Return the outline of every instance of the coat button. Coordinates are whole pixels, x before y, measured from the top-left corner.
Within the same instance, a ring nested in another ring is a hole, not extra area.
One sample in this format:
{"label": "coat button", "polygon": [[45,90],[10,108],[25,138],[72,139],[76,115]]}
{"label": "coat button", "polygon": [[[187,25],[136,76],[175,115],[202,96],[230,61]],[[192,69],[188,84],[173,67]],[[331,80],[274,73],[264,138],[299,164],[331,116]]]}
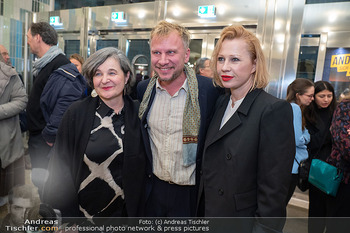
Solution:
{"label": "coat button", "polygon": [[225,192],[221,189],[220,190],[219,188],[218,193],[221,197],[224,193]]}
{"label": "coat button", "polygon": [[149,173],[148,178],[151,178],[152,175],[150,174]]}
{"label": "coat button", "polygon": [[231,154],[227,154],[226,157],[227,160],[231,160],[232,156]]}
{"label": "coat button", "polygon": [[201,176],[203,173],[201,169],[199,173]]}

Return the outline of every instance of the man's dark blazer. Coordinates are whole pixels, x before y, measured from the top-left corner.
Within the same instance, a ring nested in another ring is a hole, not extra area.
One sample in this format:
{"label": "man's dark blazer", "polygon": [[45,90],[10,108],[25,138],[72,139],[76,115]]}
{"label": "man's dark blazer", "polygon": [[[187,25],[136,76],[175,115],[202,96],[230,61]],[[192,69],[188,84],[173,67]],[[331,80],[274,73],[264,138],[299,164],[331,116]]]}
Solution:
{"label": "man's dark blazer", "polygon": [[[219,131],[221,122],[229,101],[230,95],[221,96],[218,100],[217,107],[208,130],[203,153],[202,176],[199,192],[200,205],[204,206],[204,215],[210,217],[286,217],[286,201],[291,175],[291,171],[295,154],[295,145],[292,108],[287,101],[275,98],[261,89],[256,89],[247,94],[245,98],[235,113]],[[282,230],[284,221],[274,221],[258,225],[263,228],[267,225],[272,229]],[[198,209],[203,210],[203,206]]]}
{"label": "man's dark blazer", "polygon": [[[200,127],[198,138],[198,142],[196,162],[196,186],[199,187],[199,182],[200,178],[199,174],[202,161],[202,155],[205,137],[210,122],[213,115],[216,101],[219,95],[219,91],[213,86],[212,80],[206,77],[202,76],[197,77],[198,82],[200,113],[201,114]],[[151,191],[154,177],[152,169],[153,169],[153,160],[147,128],[148,126],[147,120],[147,116],[155,96],[156,92],[156,87],[154,87],[152,91],[150,101],[141,121],[143,141],[144,141],[146,150],[147,157],[146,168],[147,177],[146,186],[146,198],[148,197]],[[145,92],[150,79],[142,81],[138,84],[137,89],[137,97],[141,103],[143,96]]]}

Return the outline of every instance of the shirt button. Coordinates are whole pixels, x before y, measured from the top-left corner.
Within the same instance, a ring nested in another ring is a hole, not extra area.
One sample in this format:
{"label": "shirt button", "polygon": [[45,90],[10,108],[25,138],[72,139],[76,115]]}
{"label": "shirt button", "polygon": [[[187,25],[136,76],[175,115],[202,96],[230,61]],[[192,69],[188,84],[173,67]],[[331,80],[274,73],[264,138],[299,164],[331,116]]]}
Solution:
{"label": "shirt button", "polygon": [[218,193],[221,197],[224,193],[225,192],[221,189],[220,190],[219,188]]}
{"label": "shirt button", "polygon": [[231,154],[227,154],[226,157],[227,160],[231,160],[232,156]]}

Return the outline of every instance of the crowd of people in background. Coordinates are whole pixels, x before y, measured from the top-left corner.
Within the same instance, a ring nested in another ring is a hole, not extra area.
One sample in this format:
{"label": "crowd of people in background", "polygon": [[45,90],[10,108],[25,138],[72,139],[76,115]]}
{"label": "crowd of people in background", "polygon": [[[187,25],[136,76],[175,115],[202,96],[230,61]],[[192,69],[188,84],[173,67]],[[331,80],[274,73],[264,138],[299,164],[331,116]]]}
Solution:
{"label": "crowd of people in background", "polygon": [[[46,22],[32,23],[27,33],[30,51],[38,57],[33,64],[33,86],[29,97],[20,77],[12,66],[8,52],[4,46],[0,44],[0,205],[9,204],[9,216],[4,219],[0,229],[9,224],[21,225],[27,210],[43,203],[58,211],[64,217],[83,217],[91,222],[100,217],[246,217],[248,221],[236,227],[235,232],[282,232],[285,222],[286,208],[297,186],[299,165],[302,160],[317,158],[335,166],[345,173],[336,197],[329,196],[310,183],[309,190],[309,212],[308,231],[312,233],[333,232],[347,232],[334,221],[329,221],[324,217],[350,217],[350,93],[344,92],[338,103],[332,85],[326,81],[313,82],[307,79],[297,78],[288,86],[286,100],[279,99],[264,91],[269,79],[265,58],[259,41],[255,35],[241,26],[229,26],[223,29],[213,52],[212,58],[199,58],[193,68],[188,65],[190,54],[190,33],[185,27],[161,20],[150,32],[150,46],[152,75],[147,79],[136,73],[125,54],[117,48],[109,47],[98,50],[85,60],[77,53],[68,58],[57,45],[57,32]],[[31,181],[36,187],[25,186],[25,166],[23,140],[19,116],[26,109],[28,136],[28,149],[31,167]]]}

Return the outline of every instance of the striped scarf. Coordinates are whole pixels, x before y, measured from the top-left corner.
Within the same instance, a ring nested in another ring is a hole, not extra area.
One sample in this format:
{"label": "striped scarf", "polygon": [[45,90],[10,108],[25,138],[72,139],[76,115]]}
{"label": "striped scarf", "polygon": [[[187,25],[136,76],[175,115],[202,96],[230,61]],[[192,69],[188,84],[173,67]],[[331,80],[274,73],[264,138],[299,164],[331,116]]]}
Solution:
{"label": "striped scarf", "polygon": [[[185,105],[183,117],[183,158],[185,166],[189,166],[196,162],[196,153],[197,149],[198,137],[200,125],[200,110],[198,98],[198,82],[195,73],[192,68],[191,68],[185,64],[184,69],[187,78],[188,88]],[[140,105],[139,112],[139,117],[141,120],[149,104],[150,99],[152,91],[159,76],[155,75],[151,79],[147,87]]]}

